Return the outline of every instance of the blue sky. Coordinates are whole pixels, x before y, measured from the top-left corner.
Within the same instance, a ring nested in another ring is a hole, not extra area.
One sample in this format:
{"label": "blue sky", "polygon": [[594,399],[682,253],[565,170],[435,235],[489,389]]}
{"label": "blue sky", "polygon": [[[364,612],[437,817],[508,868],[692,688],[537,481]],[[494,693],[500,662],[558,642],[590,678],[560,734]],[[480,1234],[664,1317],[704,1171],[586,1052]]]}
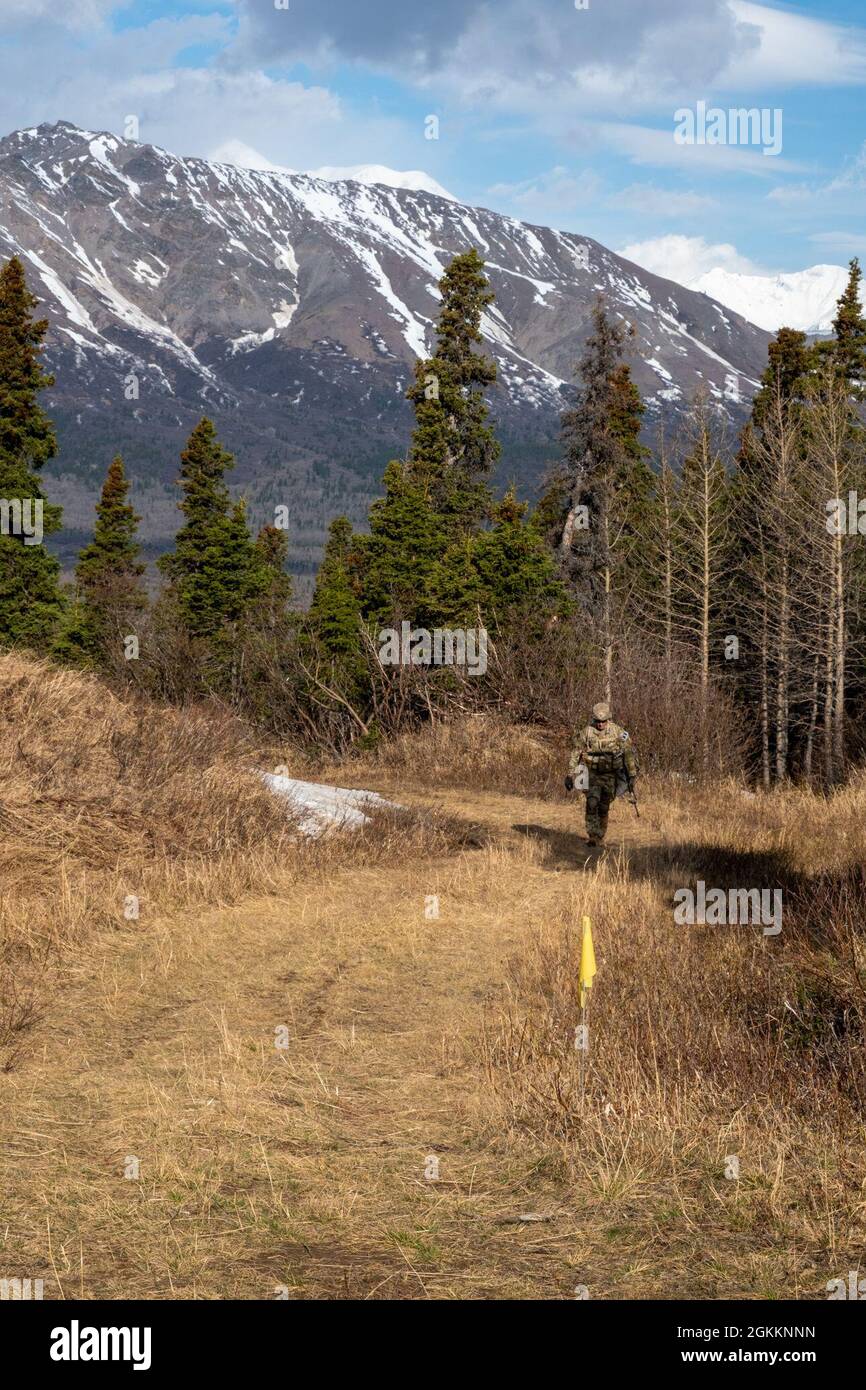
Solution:
{"label": "blue sky", "polygon": [[[771,273],[866,255],[866,26],[855,0],[766,5],[744,0],[587,0],[472,0],[370,0],[244,0],[2,0],[0,11],[0,126],[2,132],[60,118],[121,134],[127,115],[138,117],[141,137],[181,154],[238,158],[302,169],[372,163],[424,170],[463,200],[589,235],[683,282],[714,266]],[[766,156],[760,144],[732,143],[729,122],[720,127],[728,143],[682,144],[673,139],[678,110],[696,111],[699,101],[711,109],[754,108],[782,112],[780,153]],[[424,138],[431,114],[439,118],[438,140]]]}

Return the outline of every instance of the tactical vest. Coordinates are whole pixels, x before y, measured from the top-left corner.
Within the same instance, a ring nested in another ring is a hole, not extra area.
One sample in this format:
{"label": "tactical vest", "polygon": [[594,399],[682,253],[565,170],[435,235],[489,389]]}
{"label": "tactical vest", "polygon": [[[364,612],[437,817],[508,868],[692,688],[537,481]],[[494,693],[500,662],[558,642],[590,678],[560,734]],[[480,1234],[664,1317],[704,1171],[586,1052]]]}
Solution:
{"label": "tactical vest", "polygon": [[591,771],[601,774],[615,774],[625,767],[624,747],[627,737],[621,727],[611,722],[603,733],[593,725],[587,726],[583,734],[584,760]]}

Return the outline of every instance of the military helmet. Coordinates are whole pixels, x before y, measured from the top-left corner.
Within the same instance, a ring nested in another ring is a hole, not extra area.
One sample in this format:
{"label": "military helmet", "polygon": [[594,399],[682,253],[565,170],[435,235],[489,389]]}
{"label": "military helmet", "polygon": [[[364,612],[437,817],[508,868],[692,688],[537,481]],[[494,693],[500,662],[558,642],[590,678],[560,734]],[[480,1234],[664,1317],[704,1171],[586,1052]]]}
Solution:
{"label": "military helmet", "polygon": [[608,721],[611,717],[610,707],[605,701],[595,704],[592,710],[592,717],[594,723]]}

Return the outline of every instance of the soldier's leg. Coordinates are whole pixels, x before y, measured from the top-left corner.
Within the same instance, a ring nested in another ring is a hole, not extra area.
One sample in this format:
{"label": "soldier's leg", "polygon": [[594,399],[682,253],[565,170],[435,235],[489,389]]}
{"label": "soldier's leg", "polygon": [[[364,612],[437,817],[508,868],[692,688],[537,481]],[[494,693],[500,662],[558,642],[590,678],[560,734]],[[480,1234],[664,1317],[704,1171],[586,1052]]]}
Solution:
{"label": "soldier's leg", "polygon": [[597,819],[599,828],[597,834],[599,841],[603,841],[607,831],[610,806],[615,798],[615,782],[606,778],[599,786],[598,806]]}
{"label": "soldier's leg", "polygon": [[590,841],[598,841],[603,833],[601,829],[600,808],[600,799],[602,788],[601,782],[594,778],[590,778],[586,794],[585,817],[587,836]]}

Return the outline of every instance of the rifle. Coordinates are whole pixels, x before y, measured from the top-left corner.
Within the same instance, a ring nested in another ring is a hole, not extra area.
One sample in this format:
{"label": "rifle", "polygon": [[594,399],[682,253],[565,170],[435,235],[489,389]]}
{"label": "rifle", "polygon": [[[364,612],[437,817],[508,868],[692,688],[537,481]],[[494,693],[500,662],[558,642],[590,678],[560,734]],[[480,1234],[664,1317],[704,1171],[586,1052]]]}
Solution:
{"label": "rifle", "polygon": [[628,778],[628,799],[634,808],[638,819],[640,818],[640,814],[638,802],[636,794],[634,778]]}

